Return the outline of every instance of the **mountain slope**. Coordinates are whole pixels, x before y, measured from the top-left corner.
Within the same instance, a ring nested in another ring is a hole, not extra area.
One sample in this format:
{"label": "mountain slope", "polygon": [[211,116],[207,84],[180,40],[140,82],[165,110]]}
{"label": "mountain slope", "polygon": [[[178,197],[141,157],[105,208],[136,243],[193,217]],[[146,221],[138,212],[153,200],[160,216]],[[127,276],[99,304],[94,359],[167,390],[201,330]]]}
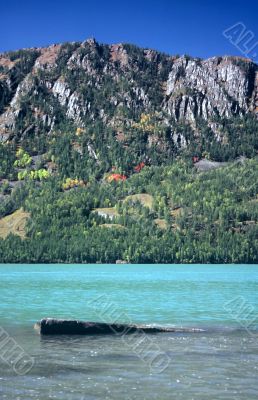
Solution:
{"label": "mountain slope", "polygon": [[215,57],[207,60],[193,59],[188,56],[173,57],[151,50],[144,50],[128,44],[108,45],[98,44],[93,38],[82,43],[69,43],[61,45],[54,45],[47,48],[24,50],[2,54],[0,58],[0,137],[4,140],[12,138],[14,134],[23,137],[41,130],[48,132],[54,129],[61,121],[71,121],[78,127],[84,127],[97,121],[101,121],[117,130],[130,120],[137,120],[141,113],[161,112],[161,120],[170,125],[175,120],[190,124],[194,131],[198,131],[197,119],[203,119],[217,135],[221,134],[221,125],[214,120],[257,113],[257,65],[249,60],[236,57]]}
{"label": "mountain slope", "polygon": [[[46,48],[21,50],[0,55],[0,223],[3,227],[0,237],[0,262],[114,262],[121,259],[130,262],[249,262],[258,263],[258,170],[257,65],[251,61],[237,57],[215,57],[207,60],[195,59],[188,56],[172,56],[126,44],[102,45],[91,39],[81,43],[67,43]],[[22,226],[19,220],[19,213],[23,213]],[[13,221],[14,230],[8,221]]]}

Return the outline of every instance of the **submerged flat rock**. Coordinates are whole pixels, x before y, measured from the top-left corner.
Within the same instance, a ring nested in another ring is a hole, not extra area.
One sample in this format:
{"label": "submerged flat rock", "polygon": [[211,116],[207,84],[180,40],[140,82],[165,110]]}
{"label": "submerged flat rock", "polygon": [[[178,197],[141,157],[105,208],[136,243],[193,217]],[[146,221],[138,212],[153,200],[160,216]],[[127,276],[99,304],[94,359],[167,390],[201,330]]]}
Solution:
{"label": "submerged flat rock", "polygon": [[195,331],[193,329],[181,328],[170,327],[166,327],[151,325],[142,325],[120,324],[114,323],[112,324],[100,322],[94,322],[74,320],[71,320],[48,318],[43,319],[35,325],[35,329],[38,330],[41,335],[80,335],[113,334],[129,334],[134,333],[137,331],[148,333],[185,332]]}

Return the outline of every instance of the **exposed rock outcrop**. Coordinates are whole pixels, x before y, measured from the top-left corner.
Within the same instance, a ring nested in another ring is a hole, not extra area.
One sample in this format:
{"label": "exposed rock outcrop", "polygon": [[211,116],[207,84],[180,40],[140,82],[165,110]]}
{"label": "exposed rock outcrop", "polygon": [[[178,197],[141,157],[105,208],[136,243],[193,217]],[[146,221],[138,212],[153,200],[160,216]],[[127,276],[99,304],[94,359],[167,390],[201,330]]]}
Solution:
{"label": "exposed rock outcrop", "polygon": [[[205,60],[191,58],[187,56],[173,57],[159,53],[153,50],[140,49],[132,45],[118,44],[108,46],[99,44],[93,38],[81,43],[70,43],[62,45],[53,45],[47,48],[22,50],[23,59],[20,63],[20,52],[12,54],[7,53],[0,55],[0,141],[8,140],[14,132],[22,134],[32,124],[37,132],[40,123],[50,132],[58,121],[56,104],[53,99],[57,101],[65,117],[77,126],[84,127],[90,121],[101,121],[113,127],[116,120],[123,120],[128,123],[126,114],[137,115],[144,112],[160,111],[163,116],[163,120],[168,126],[172,120],[187,123],[195,130],[198,118],[204,120],[214,133],[217,139],[221,140],[219,125],[213,121],[217,118],[241,117],[251,113],[258,115],[258,66],[250,60],[237,57],[215,57]],[[186,143],[181,133],[180,142]]]}
{"label": "exposed rock outcrop", "polygon": [[50,70],[56,65],[56,61],[58,57],[59,52],[61,48],[60,44],[56,45],[53,45],[47,48],[40,49],[40,55],[37,59],[34,66],[35,69]]}
{"label": "exposed rock outcrop", "polygon": [[253,73],[256,68],[254,64],[248,60],[242,61],[246,67],[245,71],[238,63],[238,59],[233,57],[213,58],[204,61],[196,60],[191,60],[183,57],[176,60],[168,77],[166,94],[167,98],[164,104],[168,112],[178,120],[182,119],[193,122],[197,117],[201,117],[207,120],[213,116],[226,117],[230,117],[236,115],[243,115],[248,113],[251,99],[250,95],[254,82],[254,75]]}

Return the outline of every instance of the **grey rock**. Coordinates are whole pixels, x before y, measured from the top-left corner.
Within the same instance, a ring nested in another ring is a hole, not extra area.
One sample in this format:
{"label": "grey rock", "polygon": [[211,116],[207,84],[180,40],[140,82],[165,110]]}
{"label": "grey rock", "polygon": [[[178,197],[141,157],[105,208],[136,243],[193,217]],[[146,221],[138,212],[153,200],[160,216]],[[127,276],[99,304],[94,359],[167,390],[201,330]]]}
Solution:
{"label": "grey rock", "polygon": [[176,332],[188,332],[199,331],[201,330],[189,328],[182,328],[166,327],[151,325],[143,325],[111,323],[80,321],[76,320],[67,320],[50,318],[46,318],[35,324],[34,328],[42,335],[102,335],[115,334],[119,335],[130,334],[137,332],[143,332],[147,334],[163,333]]}
{"label": "grey rock", "polygon": [[[143,86],[146,72],[146,66],[143,62],[137,63],[124,44],[106,46],[98,44],[95,39],[89,39],[74,48],[69,55],[66,64],[59,69],[62,60],[59,56],[61,49],[61,45],[55,45],[42,49],[37,49],[39,54],[32,69],[21,81],[16,87],[12,79],[12,71],[16,65],[5,57],[0,55],[0,63],[6,70],[4,74],[0,75],[0,98],[4,97],[5,105],[0,112],[0,141],[6,141],[11,137],[23,112],[22,105],[24,98],[44,92],[43,99],[44,104],[48,104],[49,96],[56,98],[67,118],[74,122],[76,126],[84,127],[85,116],[92,121],[99,119],[108,126],[112,126],[120,108],[124,108],[147,113],[159,108],[161,113],[164,124],[169,125],[171,120],[181,121],[190,124],[193,130],[196,131],[196,123],[199,118],[203,119],[212,130],[217,140],[223,140],[220,124],[214,122],[214,117],[229,118],[235,116],[244,116],[250,113],[258,114],[258,66],[250,60],[237,57],[215,57],[205,60],[190,58],[186,56],[176,57],[165,56],[169,66],[160,83],[160,75],[162,68],[159,52],[151,50],[141,50],[142,58],[153,72],[153,84],[157,79],[162,89],[158,105],[155,94],[151,93],[151,87]],[[55,128],[56,118],[54,106],[49,105],[48,110],[34,110],[34,129],[37,130],[39,121],[45,126],[48,132],[52,132]],[[107,79],[119,84],[119,90],[106,98],[99,110],[93,107],[94,100],[91,93],[92,88],[100,98]],[[80,79],[78,77],[78,88],[74,86],[68,78],[69,74],[76,76],[83,76],[87,78],[83,93],[79,91]],[[181,146],[187,146],[184,137],[180,135]],[[108,112],[110,108],[115,109],[114,114]]]}

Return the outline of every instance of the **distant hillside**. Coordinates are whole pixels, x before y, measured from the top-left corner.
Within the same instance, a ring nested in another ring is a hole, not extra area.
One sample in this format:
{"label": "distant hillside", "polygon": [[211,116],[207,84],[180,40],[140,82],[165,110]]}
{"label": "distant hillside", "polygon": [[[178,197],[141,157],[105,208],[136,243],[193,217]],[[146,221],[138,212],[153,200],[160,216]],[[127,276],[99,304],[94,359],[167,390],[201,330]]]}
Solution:
{"label": "distant hillside", "polygon": [[27,49],[0,54],[0,262],[115,262],[119,260],[130,262],[258,262],[258,186],[258,97],[258,66],[250,60],[237,57],[216,57],[204,60],[183,56],[172,56],[127,44],[103,45],[90,38],[82,43],[67,43],[40,49]]}
{"label": "distant hillside", "polygon": [[[93,149],[98,147],[98,139],[108,141],[107,134],[101,131],[109,129],[118,145],[133,145],[135,140],[133,131],[145,129],[141,144],[147,148],[155,147],[160,152],[172,152],[193,143],[202,147],[202,140],[214,141],[219,145],[232,142],[230,127],[226,126],[228,121],[258,114],[258,66],[250,60],[238,57],[216,57],[205,60],[193,58],[189,56],[171,56],[147,49],[143,49],[127,44],[105,45],[97,43],[93,38],[81,43],[67,43],[46,48],[25,49],[0,55],[0,139],[4,142],[8,140],[38,142],[46,141],[43,136],[60,129],[82,128],[89,132],[89,141],[93,141]],[[149,114],[149,120],[144,120],[144,126],[138,125],[141,114]],[[234,140],[238,141],[242,133],[236,132]],[[96,139],[90,132],[90,128],[95,129]]]}

